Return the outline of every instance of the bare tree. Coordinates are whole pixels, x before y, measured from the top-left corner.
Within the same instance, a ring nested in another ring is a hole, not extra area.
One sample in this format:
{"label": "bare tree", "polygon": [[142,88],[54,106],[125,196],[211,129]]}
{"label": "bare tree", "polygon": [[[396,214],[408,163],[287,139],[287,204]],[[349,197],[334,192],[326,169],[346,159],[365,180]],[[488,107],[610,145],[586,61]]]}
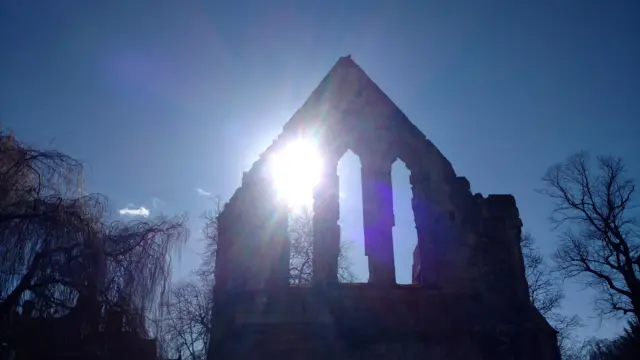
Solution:
{"label": "bare tree", "polygon": [[167,352],[173,356],[178,356],[184,359],[196,360],[205,358],[208,340],[211,328],[211,315],[212,299],[203,282],[193,280],[180,283],[171,290],[171,294],[166,306],[166,314],[163,326],[162,337]]}
{"label": "bare tree", "polygon": [[197,277],[205,284],[210,291],[213,291],[213,286],[215,267],[218,239],[218,216],[223,209],[223,205],[222,200],[218,197],[213,198],[214,204],[213,210],[205,212],[204,217],[205,222],[202,231],[204,239],[204,251],[202,255],[202,261],[196,272]]}
{"label": "bare tree", "polygon": [[[296,284],[310,283],[312,276],[313,242],[313,218],[309,209],[290,215],[289,223],[290,259],[290,284]],[[202,266],[197,270],[197,275],[202,279],[213,280],[216,249],[217,249],[217,216],[222,209],[220,200],[216,199],[216,207],[213,212],[206,213],[203,231],[205,238],[205,250],[203,256]],[[340,245],[340,251],[338,257],[338,275],[340,282],[355,282],[355,276],[352,270],[352,263],[349,257],[349,250],[352,243],[347,240],[343,240]]]}
{"label": "bare tree", "polygon": [[626,328],[622,334],[612,339],[601,339],[593,338],[586,340],[576,353],[575,357],[570,360],[633,360],[640,358],[640,324],[633,321],[629,321]]}
{"label": "bare tree", "polygon": [[554,200],[555,207],[552,214],[552,221],[564,230],[560,242],[556,256],[558,268],[568,277],[578,279],[597,292],[596,305],[601,315],[626,315],[631,314],[640,320],[640,234],[634,213],[635,209],[633,201],[636,187],[634,182],[627,176],[624,164],[620,158],[606,157],[597,157],[594,165],[590,163],[588,154],[582,152],[571,156],[565,162],[551,167],[543,178],[546,186],[541,192]]}
{"label": "bare tree", "polygon": [[222,201],[218,198],[213,198],[215,204],[213,210],[206,212],[203,216],[205,222],[202,231],[204,243],[204,249],[199,267],[194,271],[193,278],[174,284],[163,306],[164,312],[160,325],[160,341],[162,349],[168,356],[194,360],[205,359],[207,346],[212,323],[211,312],[213,305],[213,291],[215,266],[218,238],[218,216],[222,210]]}
{"label": "bare tree", "polygon": [[579,345],[574,347],[571,352],[571,353],[566,356],[563,354],[562,360],[613,360],[606,357],[605,352],[609,349],[611,341],[609,340],[593,338],[589,338],[584,341]]}
{"label": "bare tree", "polygon": [[560,280],[555,274],[552,268],[535,244],[534,238],[529,234],[524,234],[521,238],[521,245],[525,264],[526,276],[528,283],[530,300],[537,309],[558,332],[558,344],[560,348],[563,359],[569,358],[569,353],[573,351],[574,330],[582,326],[581,320],[577,315],[569,316],[560,312],[561,304],[564,298],[564,294]]}
{"label": "bare tree", "polygon": [[212,323],[211,314],[213,298],[214,272],[218,238],[218,216],[222,210],[222,201],[218,198],[214,198],[215,206],[213,210],[205,213],[203,217],[205,221],[202,231],[204,239],[204,249],[200,265],[194,272],[195,277],[175,284],[169,293],[169,297],[163,306],[164,310],[160,328],[161,348],[170,356],[194,360],[205,359],[207,346]]}
{"label": "bare tree", "polygon": [[[290,217],[289,236],[291,253],[290,260],[290,284],[303,284],[311,282],[313,274],[313,218],[310,211],[303,211]],[[355,276],[352,270],[352,264],[348,255],[351,244],[348,240],[341,240],[338,258],[338,278],[340,282],[351,282],[355,281]]]}

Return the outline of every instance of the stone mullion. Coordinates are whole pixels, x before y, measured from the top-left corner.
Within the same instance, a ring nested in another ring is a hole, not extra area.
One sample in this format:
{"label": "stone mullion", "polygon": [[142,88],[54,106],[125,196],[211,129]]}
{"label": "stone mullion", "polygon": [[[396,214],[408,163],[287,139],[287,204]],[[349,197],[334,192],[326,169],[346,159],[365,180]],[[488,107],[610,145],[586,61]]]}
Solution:
{"label": "stone mullion", "polygon": [[[419,269],[418,274],[414,274],[414,283],[422,285],[429,285],[433,269],[433,259],[430,259],[433,253],[433,245],[429,238],[429,233],[431,230],[430,217],[428,200],[429,184],[429,178],[427,174],[423,174],[411,171],[410,181],[412,189],[412,205],[418,241],[417,240]],[[430,267],[432,271],[429,271]]]}
{"label": "stone mullion", "polygon": [[314,192],[313,237],[313,282],[317,285],[323,285],[337,283],[337,263],[339,252],[340,232],[338,223],[339,217],[339,187],[337,171],[337,160],[326,162],[321,181]]}
{"label": "stone mullion", "polygon": [[280,287],[287,286],[289,282],[290,272],[290,243],[288,235],[288,212],[280,209],[274,213],[276,213],[271,229],[272,235],[272,239],[271,243],[274,250],[274,254],[271,266],[271,278],[270,280],[271,286]]}
{"label": "stone mullion", "polygon": [[383,162],[365,158],[362,162],[362,180],[363,220],[365,240],[365,253],[369,260],[369,283],[375,283],[386,284],[395,283],[395,266],[394,262],[392,229],[394,225],[391,174],[391,163]]}

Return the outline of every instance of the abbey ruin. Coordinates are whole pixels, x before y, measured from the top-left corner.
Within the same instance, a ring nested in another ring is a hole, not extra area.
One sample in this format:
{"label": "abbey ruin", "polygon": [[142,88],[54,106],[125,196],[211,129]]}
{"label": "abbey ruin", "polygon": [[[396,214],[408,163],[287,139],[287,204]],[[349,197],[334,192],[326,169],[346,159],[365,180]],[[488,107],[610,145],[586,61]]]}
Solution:
{"label": "abbey ruin", "polygon": [[[209,359],[349,359],[488,359],[559,360],[556,333],[530,302],[520,241],[522,222],[513,196],[471,194],[469,181],[455,173],[451,164],[349,56],[340,58],[304,104],[284,127],[283,132],[243,176],[242,183],[219,216],[212,333],[209,345]],[[266,167],[268,157],[289,142],[301,137],[314,137],[325,160],[322,178],[314,193],[313,217],[313,283],[309,286],[289,286],[288,210],[278,201]],[[337,163],[347,150],[351,150],[361,161],[365,250],[369,265],[369,279],[367,284],[340,284],[336,273],[340,237]],[[391,189],[391,166],[400,158],[411,172],[412,202],[418,241],[414,254],[413,285],[396,285],[392,230],[394,223]]]}

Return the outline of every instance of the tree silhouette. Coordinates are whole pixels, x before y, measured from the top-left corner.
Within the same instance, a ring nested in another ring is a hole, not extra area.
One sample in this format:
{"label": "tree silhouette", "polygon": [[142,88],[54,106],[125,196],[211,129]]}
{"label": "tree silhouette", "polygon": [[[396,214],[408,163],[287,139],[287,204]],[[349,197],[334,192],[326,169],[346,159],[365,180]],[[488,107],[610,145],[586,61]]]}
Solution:
{"label": "tree silhouette", "polygon": [[634,321],[629,321],[622,335],[610,340],[598,339],[590,339],[585,342],[579,354],[575,359],[596,360],[634,360],[640,358],[640,324]]}
{"label": "tree silhouette", "polygon": [[551,266],[545,259],[540,251],[535,244],[534,238],[529,234],[524,234],[521,238],[521,245],[525,264],[526,276],[528,283],[530,300],[537,309],[558,332],[558,343],[563,359],[567,357],[573,351],[572,342],[574,339],[574,331],[582,325],[581,319],[577,316],[569,316],[560,312],[561,304],[564,298],[564,294],[560,280],[555,274]]}
{"label": "tree silhouette", "polygon": [[552,221],[563,231],[556,257],[558,267],[566,277],[576,278],[582,281],[597,293],[596,305],[601,315],[633,315],[640,320],[640,235],[634,207],[635,184],[627,175],[623,161],[619,158],[601,156],[596,158],[595,164],[591,164],[588,154],[582,152],[571,156],[564,162],[551,167],[543,178],[546,186],[541,192],[554,200],[555,206],[552,215]]}
{"label": "tree silhouette", "polygon": [[[289,230],[290,247],[291,251],[290,262],[290,284],[306,284],[311,282],[313,275],[313,217],[311,211],[304,210],[291,216]],[[352,270],[352,263],[349,257],[349,250],[352,243],[347,239],[343,239],[340,244],[338,256],[338,281],[345,283],[354,282],[356,278]]]}
{"label": "tree silhouette", "polygon": [[26,300],[35,307],[29,311],[31,317],[56,318],[67,314],[79,304],[81,298],[93,303],[93,313],[85,312],[81,315],[93,326],[87,333],[98,332],[106,312],[116,308],[126,317],[129,329],[145,336],[148,329],[144,321],[161,309],[158,304],[165,295],[171,272],[170,256],[173,250],[184,243],[188,235],[183,218],[157,218],[149,220],[124,222],[108,220],[107,198],[97,194],[85,194],[83,188],[82,163],[60,152],[40,150],[21,143],[10,133],[0,131],[0,340],[10,344],[19,340],[11,330],[16,327],[12,315],[24,305]]}

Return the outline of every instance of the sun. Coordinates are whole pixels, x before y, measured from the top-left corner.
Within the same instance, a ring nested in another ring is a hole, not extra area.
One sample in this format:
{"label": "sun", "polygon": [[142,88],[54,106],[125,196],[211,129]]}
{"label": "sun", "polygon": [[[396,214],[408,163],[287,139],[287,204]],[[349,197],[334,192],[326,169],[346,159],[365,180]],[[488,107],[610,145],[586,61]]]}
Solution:
{"label": "sun", "polygon": [[275,187],[279,197],[282,201],[295,210],[309,206],[313,203],[313,191],[315,187],[320,181],[323,163],[322,158],[314,142],[309,140],[299,139],[288,144],[280,151],[275,154],[271,157],[270,168]]}

